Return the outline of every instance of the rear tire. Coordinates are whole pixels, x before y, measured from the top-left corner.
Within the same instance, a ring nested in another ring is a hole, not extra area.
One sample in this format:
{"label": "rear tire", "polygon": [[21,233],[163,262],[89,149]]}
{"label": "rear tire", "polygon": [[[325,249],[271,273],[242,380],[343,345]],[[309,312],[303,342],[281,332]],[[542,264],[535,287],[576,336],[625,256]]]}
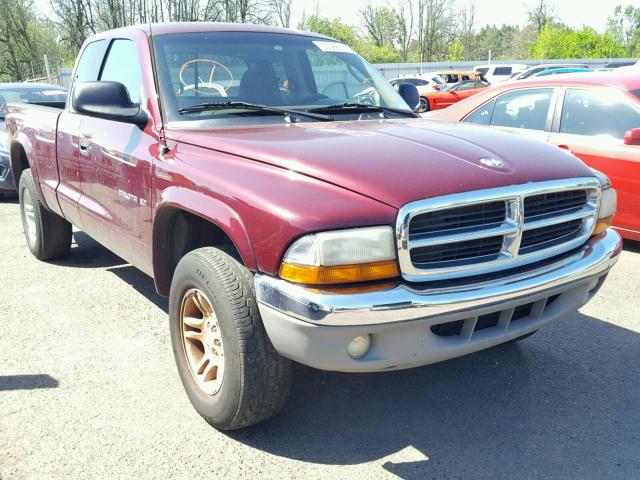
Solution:
{"label": "rear tire", "polygon": [[63,257],[69,254],[72,241],[72,225],[63,218],[45,208],[40,198],[30,169],[26,169],[21,175],[19,185],[19,199],[23,228],[29,249],[34,256],[40,260],[50,260]]}
{"label": "rear tire", "polygon": [[211,246],[191,251],[180,260],[172,280],[169,301],[170,329],[173,349],[178,371],[187,394],[196,411],[211,425],[220,430],[240,429],[257,423],[276,415],[282,408],[289,394],[291,382],[291,362],[276,352],[264,329],[255,298],[253,274],[231,256]]}

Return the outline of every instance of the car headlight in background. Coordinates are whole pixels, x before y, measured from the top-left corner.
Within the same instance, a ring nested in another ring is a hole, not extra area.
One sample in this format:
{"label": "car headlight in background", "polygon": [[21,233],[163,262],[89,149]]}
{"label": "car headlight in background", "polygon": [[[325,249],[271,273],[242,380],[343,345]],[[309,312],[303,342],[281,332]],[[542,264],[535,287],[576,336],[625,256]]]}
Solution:
{"label": "car headlight in background", "polygon": [[592,235],[596,235],[601,233],[611,226],[617,207],[617,192],[611,185],[610,179],[601,172],[594,169],[592,170],[599,181],[601,193],[600,198],[600,203],[598,211],[598,218]]}
{"label": "car headlight in background", "polygon": [[399,275],[393,229],[388,226],[380,226],[323,232],[304,236],[294,242],[285,253],[280,269],[280,277],[291,282],[320,285],[359,282],[394,278]]}

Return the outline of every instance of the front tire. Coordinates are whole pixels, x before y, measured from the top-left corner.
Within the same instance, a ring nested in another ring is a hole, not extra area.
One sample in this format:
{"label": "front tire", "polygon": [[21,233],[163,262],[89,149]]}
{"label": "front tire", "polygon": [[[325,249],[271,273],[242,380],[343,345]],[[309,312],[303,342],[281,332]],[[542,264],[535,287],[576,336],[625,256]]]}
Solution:
{"label": "front tire", "polygon": [[50,260],[67,256],[70,250],[72,241],[72,225],[63,218],[45,208],[40,198],[30,169],[26,169],[21,175],[19,185],[19,198],[23,229],[29,249],[34,256],[40,260]]}
{"label": "front tire", "polygon": [[291,362],[276,352],[264,329],[255,298],[253,278],[251,272],[229,255],[214,247],[205,247],[190,252],[180,260],[172,281],[169,302],[170,328],[173,350],[179,374],[188,396],[196,411],[211,425],[221,430],[240,429],[270,418],[280,411],[287,399],[291,383]]}

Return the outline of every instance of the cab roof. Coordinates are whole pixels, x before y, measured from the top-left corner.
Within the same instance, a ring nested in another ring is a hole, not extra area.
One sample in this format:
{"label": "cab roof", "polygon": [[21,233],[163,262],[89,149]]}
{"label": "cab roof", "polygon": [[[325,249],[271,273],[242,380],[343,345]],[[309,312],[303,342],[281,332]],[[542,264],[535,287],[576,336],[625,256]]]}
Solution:
{"label": "cab roof", "polygon": [[143,31],[148,37],[151,33],[155,36],[170,34],[210,32],[251,32],[301,35],[318,38],[332,40],[336,39],[315,33],[284,28],[246,23],[210,22],[169,22],[163,23],[141,24],[102,32],[92,37],[95,38],[111,38],[116,35],[125,35],[129,32],[137,31],[138,32]]}

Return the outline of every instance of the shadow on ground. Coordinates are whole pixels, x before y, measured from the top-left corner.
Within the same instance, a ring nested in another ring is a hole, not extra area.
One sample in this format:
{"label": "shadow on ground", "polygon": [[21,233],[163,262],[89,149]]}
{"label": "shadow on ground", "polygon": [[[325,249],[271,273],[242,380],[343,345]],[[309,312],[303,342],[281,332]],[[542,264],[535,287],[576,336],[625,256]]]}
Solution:
{"label": "shadow on ground", "polygon": [[0,376],[0,391],[21,390],[46,389],[57,388],[59,385],[59,381],[47,374],[33,374],[29,375],[18,375]]}

